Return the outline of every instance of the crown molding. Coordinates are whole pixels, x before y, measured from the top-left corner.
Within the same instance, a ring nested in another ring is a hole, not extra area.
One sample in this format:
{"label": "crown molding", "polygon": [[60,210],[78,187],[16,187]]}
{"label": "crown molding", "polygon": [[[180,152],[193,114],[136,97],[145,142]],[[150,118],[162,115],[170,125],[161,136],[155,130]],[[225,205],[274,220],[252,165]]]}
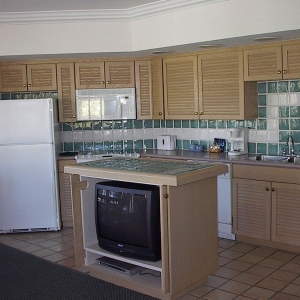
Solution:
{"label": "crown molding", "polygon": [[9,25],[32,24],[38,23],[79,22],[129,22],[135,20],[169,12],[180,10],[202,5],[206,5],[218,2],[230,1],[228,0],[189,0],[185,1],[179,0],[162,0],[160,1],[127,9],[84,10],[76,11],[68,10],[70,11],[45,11],[29,12],[7,13],[0,13],[0,25]]}

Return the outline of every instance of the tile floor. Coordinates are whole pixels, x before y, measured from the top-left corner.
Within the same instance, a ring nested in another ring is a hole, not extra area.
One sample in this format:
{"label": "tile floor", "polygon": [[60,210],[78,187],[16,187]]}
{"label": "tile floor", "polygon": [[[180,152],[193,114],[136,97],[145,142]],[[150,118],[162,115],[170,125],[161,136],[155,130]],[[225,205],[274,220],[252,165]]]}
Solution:
{"label": "tile floor", "polygon": [[[207,283],[197,288],[186,295],[180,298],[180,300],[196,300],[200,299],[215,300],[245,300],[250,299],[265,300],[269,299],[276,300],[300,300],[300,253],[291,252],[262,247],[224,239],[219,239],[219,268],[215,273],[209,276]],[[9,234],[4,234],[0,235],[0,242],[30,253],[51,261],[71,268],[75,266],[73,239],[73,230],[70,228],[65,228],[58,232],[44,232]]]}

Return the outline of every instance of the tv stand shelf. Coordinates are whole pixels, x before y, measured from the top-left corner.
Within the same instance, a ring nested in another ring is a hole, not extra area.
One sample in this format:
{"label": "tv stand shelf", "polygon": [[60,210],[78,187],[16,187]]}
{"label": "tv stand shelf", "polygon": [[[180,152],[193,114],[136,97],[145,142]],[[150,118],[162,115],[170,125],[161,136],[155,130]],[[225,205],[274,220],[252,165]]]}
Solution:
{"label": "tv stand shelf", "polygon": [[[161,260],[156,262],[152,262],[148,261],[140,260],[129,258],[114,254],[105,250],[100,248],[98,244],[97,243],[92,245],[85,247],[85,251],[88,253],[89,252],[97,255],[97,258],[101,256],[104,256],[109,257],[114,259],[132,264],[150,269],[160,272],[162,271],[162,269]],[[90,264],[86,260],[86,265]]]}
{"label": "tv stand shelf", "polygon": [[[140,162],[133,158],[132,164],[139,169],[131,168],[131,163],[127,158],[125,164],[121,164],[123,169],[118,169],[119,159],[117,164],[106,162],[111,168],[100,167],[94,164],[90,165],[74,165],[65,166],[65,173],[72,174],[72,200],[74,220],[73,224],[74,232],[76,265],[88,271],[90,275],[115,284],[161,299],[171,300],[179,298],[189,291],[206,282],[208,276],[217,270],[218,249],[217,226],[217,175],[227,172],[227,165],[204,164],[189,162],[180,163],[176,170],[176,160],[172,164],[172,172],[155,173],[158,160],[153,160],[139,158]],[[127,258],[105,251],[98,246],[94,215],[95,211],[94,197],[96,183],[107,180],[115,180],[150,184],[159,186],[160,200],[161,261],[151,262]],[[137,275],[130,276],[98,265],[96,261],[100,256],[105,256],[144,267],[153,272],[158,272],[162,277],[156,277],[149,275]],[[143,173],[142,165],[150,167],[153,161],[153,166]],[[168,165],[169,160],[159,160],[159,164]],[[124,165],[129,166],[127,171]]]}

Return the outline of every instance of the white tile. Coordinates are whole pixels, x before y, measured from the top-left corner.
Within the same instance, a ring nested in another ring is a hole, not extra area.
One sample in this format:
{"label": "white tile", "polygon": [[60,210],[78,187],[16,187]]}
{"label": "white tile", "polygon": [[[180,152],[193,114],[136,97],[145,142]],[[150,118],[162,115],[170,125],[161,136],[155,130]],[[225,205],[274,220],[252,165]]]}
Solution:
{"label": "white tile", "polygon": [[279,110],[278,106],[267,106],[267,116],[268,120],[270,117],[271,119],[278,118],[279,114]]}
{"label": "white tile", "polygon": [[61,138],[62,142],[73,142],[73,136],[71,131],[64,131],[62,132],[61,133]]}
{"label": "white tile", "polygon": [[143,129],[134,129],[133,133],[134,135],[134,139],[138,140],[142,140],[143,138]]}
{"label": "white tile", "polygon": [[113,139],[113,135],[112,130],[103,130],[103,140],[111,140]]}
{"label": "white tile", "polygon": [[279,120],[277,119],[267,119],[267,126],[268,130],[277,130],[277,134],[278,133],[279,127]]}
{"label": "white tile", "polygon": [[124,140],[133,140],[134,138],[133,129],[125,129],[123,132]]}
{"label": "white tile", "polygon": [[122,140],[123,138],[123,130],[121,129],[114,129],[113,132],[113,139],[116,140]]}
{"label": "white tile", "polygon": [[267,138],[269,143],[277,143],[279,142],[279,138],[278,131],[270,130],[268,130],[268,134]]}
{"label": "white tile", "polygon": [[267,131],[265,130],[257,130],[256,141],[257,142],[267,142]]}
{"label": "white tile", "polygon": [[93,132],[94,140],[97,141],[101,141],[103,138],[103,131],[101,130],[94,130]]}
{"label": "white tile", "polygon": [[270,105],[278,105],[279,100],[279,96],[276,94],[267,94],[267,106]]}
{"label": "white tile", "polygon": [[143,138],[146,139],[151,139],[155,138],[153,136],[153,130],[151,129],[144,129],[143,134]]}
{"label": "white tile", "polygon": [[290,94],[290,105],[300,105],[300,93],[292,93],[294,94]]}
{"label": "white tile", "polygon": [[86,141],[92,141],[93,139],[93,131],[87,130],[88,131],[83,131],[83,140]]}

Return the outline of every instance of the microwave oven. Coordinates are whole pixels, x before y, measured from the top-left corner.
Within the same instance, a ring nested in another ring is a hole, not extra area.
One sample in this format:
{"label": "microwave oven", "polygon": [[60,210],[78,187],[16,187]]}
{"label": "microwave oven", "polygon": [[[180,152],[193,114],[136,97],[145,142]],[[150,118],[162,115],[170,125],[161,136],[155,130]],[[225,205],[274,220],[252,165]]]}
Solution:
{"label": "microwave oven", "polygon": [[77,121],[104,120],[113,120],[132,119],[136,119],[136,111],[135,88],[127,88],[125,89],[96,89],[76,90],[76,107]]}

